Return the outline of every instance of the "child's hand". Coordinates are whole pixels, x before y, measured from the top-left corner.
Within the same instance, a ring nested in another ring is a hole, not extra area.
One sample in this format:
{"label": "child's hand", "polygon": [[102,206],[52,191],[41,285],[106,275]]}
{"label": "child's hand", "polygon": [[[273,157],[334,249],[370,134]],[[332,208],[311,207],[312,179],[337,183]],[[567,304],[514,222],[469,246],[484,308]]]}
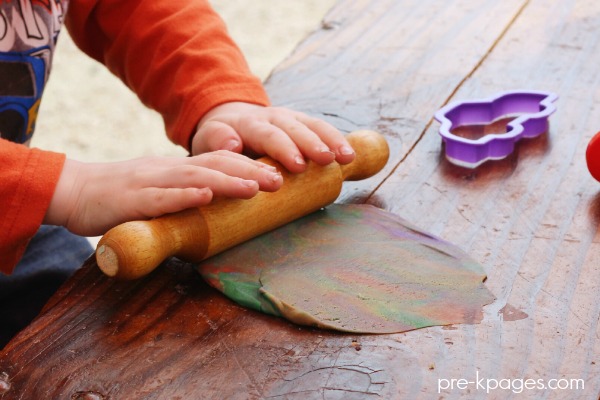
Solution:
{"label": "child's hand", "polygon": [[150,157],[115,163],[84,163],[67,160],[43,223],[64,226],[72,232],[84,236],[96,236],[123,222],[154,217],[209,203],[214,196],[241,198],[252,198],[259,190],[272,191],[279,189],[282,183],[282,178],[275,168],[229,151],[217,151],[193,157],[183,158]]}
{"label": "child's hand", "polygon": [[341,133],[334,127],[322,120],[284,108],[267,107],[238,102],[223,104],[214,108],[203,117],[192,140],[192,153],[194,154],[223,149],[251,155],[267,155],[283,164],[290,172],[297,173],[306,170],[305,157],[321,165],[326,165],[335,160],[342,164],[350,163],[355,157],[354,151]]}

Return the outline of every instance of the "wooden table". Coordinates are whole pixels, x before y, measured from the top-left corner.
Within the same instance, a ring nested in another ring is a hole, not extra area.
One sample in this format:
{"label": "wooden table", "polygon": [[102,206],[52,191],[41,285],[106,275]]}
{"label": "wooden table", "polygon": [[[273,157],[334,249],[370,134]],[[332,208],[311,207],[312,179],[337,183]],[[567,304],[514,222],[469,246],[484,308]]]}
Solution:
{"label": "wooden table", "polygon": [[[422,329],[395,335],[350,335],[305,328],[237,306],[201,281],[190,265],[172,260],[148,277],[134,282],[116,282],[101,275],[92,259],[53,298],[39,318],[0,352],[0,398],[5,399],[443,399],[471,398],[598,399],[600,390],[600,184],[589,176],[584,159],[587,142],[600,128],[600,3],[596,0],[505,0],[501,1],[441,0],[340,0],[327,16],[320,29],[309,37],[279,66],[266,83],[274,103],[324,117],[345,132],[367,127],[384,133],[391,146],[391,159],[383,172],[366,181],[346,185],[339,202],[370,203],[397,214],[464,249],[487,268],[487,286],[498,299],[485,308],[483,323]],[[450,100],[488,97],[508,89],[532,89],[556,92],[560,96],[548,135],[520,142],[512,156],[469,171],[445,161],[433,113]]]}

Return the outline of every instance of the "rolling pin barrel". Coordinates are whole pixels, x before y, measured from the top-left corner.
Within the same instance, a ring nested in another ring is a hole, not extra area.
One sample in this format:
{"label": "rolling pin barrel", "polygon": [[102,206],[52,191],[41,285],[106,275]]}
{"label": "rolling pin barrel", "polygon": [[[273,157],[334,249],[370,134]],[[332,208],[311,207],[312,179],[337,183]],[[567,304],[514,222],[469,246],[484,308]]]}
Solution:
{"label": "rolling pin barrel", "polygon": [[281,165],[266,157],[260,160],[278,167],[284,177],[284,183],[278,191],[270,193],[260,192],[251,199],[218,199],[206,206],[195,208],[145,221],[133,221],[122,224],[108,231],[99,242],[96,252],[96,259],[99,267],[106,275],[122,279],[133,279],[141,277],[149,273],[168,257],[175,256],[191,262],[197,262],[315,211],[335,201],[341,191],[343,181],[365,179],[379,172],[386,164],[389,154],[388,146],[382,135],[372,131],[358,131],[348,134],[347,139],[356,151],[356,158],[351,164],[341,165],[334,162],[326,166],[319,166],[309,161],[307,171],[296,175],[287,173]]}

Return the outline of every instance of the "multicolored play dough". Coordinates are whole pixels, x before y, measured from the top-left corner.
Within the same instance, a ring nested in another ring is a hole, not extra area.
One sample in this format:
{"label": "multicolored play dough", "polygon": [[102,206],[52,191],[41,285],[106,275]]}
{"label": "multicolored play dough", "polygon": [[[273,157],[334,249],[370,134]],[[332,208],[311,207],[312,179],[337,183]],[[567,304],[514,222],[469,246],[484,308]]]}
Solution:
{"label": "multicolored play dough", "polygon": [[453,245],[425,233],[393,214],[368,205],[332,205],[285,226],[256,238],[201,263],[198,268],[203,277],[213,286],[241,305],[284,318],[299,324],[356,333],[395,333],[429,326],[479,322],[482,317],[482,307],[495,299],[484,285],[485,274],[481,266]]}

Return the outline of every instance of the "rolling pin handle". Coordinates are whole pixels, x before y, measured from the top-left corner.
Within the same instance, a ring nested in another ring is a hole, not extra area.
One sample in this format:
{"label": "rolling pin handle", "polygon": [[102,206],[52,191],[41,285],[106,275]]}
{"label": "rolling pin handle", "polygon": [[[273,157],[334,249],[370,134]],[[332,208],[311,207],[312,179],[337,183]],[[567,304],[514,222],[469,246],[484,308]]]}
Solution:
{"label": "rolling pin handle", "polygon": [[101,270],[108,276],[126,280],[137,279],[150,273],[167,258],[176,255],[184,259],[197,260],[203,258],[207,250],[208,234],[205,222],[197,209],[193,208],[147,221],[132,221],[121,224],[108,231],[99,242],[96,253],[96,260]]}
{"label": "rolling pin handle", "polygon": [[342,173],[344,180],[354,181],[368,178],[374,175],[383,169],[389,158],[389,148],[386,140],[383,136],[376,132],[368,130],[359,130],[348,134],[346,138],[355,150],[356,154],[355,160],[351,164],[341,165]]}

